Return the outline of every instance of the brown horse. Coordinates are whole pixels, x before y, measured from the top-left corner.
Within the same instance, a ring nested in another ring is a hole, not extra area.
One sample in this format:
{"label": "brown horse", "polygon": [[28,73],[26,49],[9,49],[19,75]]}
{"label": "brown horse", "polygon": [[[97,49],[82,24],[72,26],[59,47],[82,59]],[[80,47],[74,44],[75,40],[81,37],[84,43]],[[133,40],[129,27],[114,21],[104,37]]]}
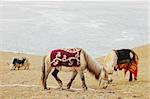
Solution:
{"label": "brown horse", "polygon": [[[93,60],[83,49],[79,48],[73,48],[74,52],[77,52],[75,56],[74,54],[74,57],[66,57],[68,56],[64,54],[62,58],[62,52],[57,52],[54,59],[53,60],[51,59],[54,53],[52,53],[53,51],[49,52],[51,53],[49,54],[43,58],[42,74],[41,79],[43,88],[46,89],[47,89],[47,85],[46,83],[48,76],[52,69],[53,67],[54,69],[54,71],[52,73],[53,76],[57,81],[59,85],[59,88],[62,88],[62,82],[57,76],[58,72],[61,70],[63,70],[73,72],[72,76],[69,83],[67,85],[67,89],[69,89],[70,88],[73,81],[78,73],[79,73],[80,76],[82,81],[82,85],[83,89],[87,90],[87,87],[85,83],[85,80],[83,71],[86,69],[92,74],[94,75],[97,80],[99,80],[100,84],[102,81],[103,87],[104,88],[106,88],[108,84],[108,77],[107,72],[103,67],[105,66],[102,66]],[[69,51],[73,49],[62,49],[66,52],[65,53],[71,52]],[[59,64],[59,66],[53,66],[57,64]],[[75,61],[76,63],[76,64],[74,63]],[[78,63],[79,61],[80,63],[80,64]],[[65,63],[68,62],[67,64]],[[69,65],[70,63],[70,67]],[[79,52],[81,53],[78,53]]]}
{"label": "brown horse", "polygon": [[125,73],[126,75],[126,73],[129,69],[130,74],[129,81],[132,81],[132,74],[134,74],[134,78],[136,81],[137,77],[138,67],[138,62],[139,60],[137,55],[133,50],[129,49],[118,49],[120,50],[115,50],[111,51],[108,55],[107,54],[104,60],[104,63],[106,67],[104,68],[109,72],[107,73],[111,75],[107,75],[110,77],[108,77],[109,81],[112,81],[112,77],[111,77],[113,73],[113,70],[117,71],[117,69],[122,70],[124,67]]}

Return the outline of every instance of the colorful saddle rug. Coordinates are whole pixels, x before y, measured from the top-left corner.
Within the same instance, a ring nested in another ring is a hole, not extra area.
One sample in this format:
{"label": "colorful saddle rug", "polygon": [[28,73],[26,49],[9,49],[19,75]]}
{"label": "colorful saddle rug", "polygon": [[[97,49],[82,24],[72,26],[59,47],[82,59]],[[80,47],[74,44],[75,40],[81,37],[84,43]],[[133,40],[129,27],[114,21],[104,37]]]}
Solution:
{"label": "colorful saddle rug", "polygon": [[129,70],[134,76],[135,77],[137,77],[138,70],[138,66],[135,62],[131,62],[129,68],[127,64],[122,64],[122,65],[124,69],[124,73],[126,76],[126,72]]}
{"label": "colorful saddle rug", "polygon": [[50,56],[51,60],[51,64],[53,67],[60,66],[72,67],[73,66],[80,66],[80,52],[82,51],[76,48],[71,48],[73,49],[60,49],[52,50]]}

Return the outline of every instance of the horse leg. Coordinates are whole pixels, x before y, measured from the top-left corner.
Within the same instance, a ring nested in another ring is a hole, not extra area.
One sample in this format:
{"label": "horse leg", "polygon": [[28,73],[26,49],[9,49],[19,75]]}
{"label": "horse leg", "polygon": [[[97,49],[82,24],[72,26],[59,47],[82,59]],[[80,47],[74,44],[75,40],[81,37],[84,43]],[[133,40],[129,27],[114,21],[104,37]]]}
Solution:
{"label": "horse leg", "polygon": [[29,70],[29,66],[27,66],[27,70]]}
{"label": "horse leg", "polygon": [[24,69],[25,71],[26,69],[26,65]]}
{"label": "horse leg", "polygon": [[135,80],[137,80],[136,76],[134,79]]}
{"label": "horse leg", "polygon": [[27,64],[24,64],[25,69],[24,67],[25,71],[27,68]]}
{"label": "horse leg", "polygon": [[[132,73],[130,71],[129,80],[130,81],[132,81]],[[129,71],[129,66],[131,66],[131,62],[129,62],[127,66],[126,73],[127,71],[128,69]]]}
{"label": "horse leg", "polygon": [[80,77],[82,81],[82,86],[84,90],[87,90],[87,87],[85,83],[85,78],[83,72],[78,73],[80,74]]}
{"label": "horse leg", "polygon": [[15,63],[14,65],[14,70],[15,70],[17,66],[16,65]]}
{"label": "horse leg", "polygon": [[67,89],[70,89],[71,85],[77,74],[77,71],[74,71],[71,78],[69,83],[67,85]]}
{"label": "horse leg", "polygon": [[59,88],[63,87],[62,86],[62,82],[57,76],[57,75],[59,71],[59,70],[55,68],[53,72],[52,71],[52,76],[56,79],[59,85]]}
{"label": "horse leg", "polygon": [[43,60],[42,71],[41,79],[42,85],[44,89],[47,89],[47,86],[46,81],[50,72],[52,68],[52,66],[50,64],[50,60],[48,56],[44,56]]}
{"label": "horse leg", "polygon": [[18,71],[20,68],[20,64],[18,67]]}
{"label": "horse leg", "polygon": [[29,65],[27,63],[26,67],[27,71],[29,69]]}
{"label": "horse leg", "polygon": [[44,80],[44,89],[47,89],[47,85],[46,81],[50,72],[52,68],[49,66],[48,67],[48,68],[46,72],[46,74]]}
{"label": "horse leg", "polygon": [[27,69],[29,70],[29,65],[27,65]]}
{"label": "horse leg", "polygon": [[16,68],[15,64],[13,67],[13,70],[17,69]]}
{"label": "horse leg", "polygon": [[14,68],[15,71],[16,67],[16,65]]}
{"label": "horse leg", "polygon": [[134,80],[137,80],[137,76],[134,75]]}
{"label": "horse leg", "polygon": [[129,81],[132,81],[132,73],[130,71]]}
{"label": "horse leg", "polygon": [[13,67],[10,63],[11,69],[12,71],[14,67],[14,64]]}

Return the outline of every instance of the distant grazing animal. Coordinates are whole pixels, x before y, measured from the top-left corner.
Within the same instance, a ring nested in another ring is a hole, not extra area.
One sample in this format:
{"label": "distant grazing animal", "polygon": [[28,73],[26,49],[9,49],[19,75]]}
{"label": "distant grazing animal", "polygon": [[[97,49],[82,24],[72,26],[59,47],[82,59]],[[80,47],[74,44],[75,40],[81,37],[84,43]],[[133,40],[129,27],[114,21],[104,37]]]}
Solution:
{"label": "distant grazing animal", "polygon": [[108,84],[108,80],[107,71],[103,67],[105,66],[102,66],[93,60],[83,49],[79,48],[73,48],[71,49],[60,49],[52,50],[48,55],[43,58],[42,75],[41,77],[42,85],[44,89],[47,89],[47,85],[46,83],[48,76],[52,69],[53,67],[54,69],[53,73],[52,71],[52,76],[56,79],[59,85],[59,88],[62,88],[62,82],[57,76],[58,72],[61,70],[63,70],[73,72],[72,76],[69,83],[67,85],[67,89],[70,89],[72,83],[78,73],[79,73],[80,76],[82,81],[82,86],[85,91],[87,88],[87,87],[85,83],[85,79],[83,71],[86,69],[92,74],[94,75],[97,80],[99,80],[100,84],[104,85],[103,86],[103,88],[106,88]]}
{"label": "distant grazing animal", "polygon": [[24,57],[22,57],[22,59],[17,58],[13,58],[13,60],[11,65],[11,67],[12,65],[11,70],[15,70],[17,66],[18,70],[21,68],[19,67],[26,67],[23,69],[29,69],[30,64],[29,59],[28,59]]}
{"label": "distant grazing animal", "polygon": [[107,73],[111,75],[107,75],[109,76],[108,79],[112,81],[112,77],[111,77],[113,73],[113,69],[115,71],[117,71],[117,69],[121,70],[124,69],[124,73],[126,74],[126,73],[129,69],[130,74],[129,81],[132,81],[132,74],[134,75],[134,79],[137,80],[138,67],[138,63],[139,59],[137,55],[133,50],[129,49],[118,49],[120,50],[115,50],[111,51],[108,55],[107,54],[104,60],[104,63],[106,67],[104,68],[109,72]]}

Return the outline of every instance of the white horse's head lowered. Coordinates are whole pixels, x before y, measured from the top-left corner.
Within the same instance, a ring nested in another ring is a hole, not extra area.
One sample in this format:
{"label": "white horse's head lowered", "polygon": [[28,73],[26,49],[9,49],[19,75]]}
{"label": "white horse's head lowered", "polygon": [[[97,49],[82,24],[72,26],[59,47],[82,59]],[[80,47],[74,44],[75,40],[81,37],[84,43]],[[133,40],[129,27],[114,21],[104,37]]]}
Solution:
{"label": "white horse's head lowered", "polygon": [[109,82],[108,77],[108,72],[107,71],[102,64],[101,64],[95,60],[94,60],[84,51],[87,63],[87,70],[94,75],[95,75],[95,77],[98,81],[99,79],[99,87],[101,84],[103,88],[107,88]]}
{"label": "white horse's head lowered", "polygon": [[105,63],[104,67],[106,70],[108,74],[108,77],[109,83],[113,81],[112,77],[114,69],[117,69],[116,65],[117,67],[117,56],[115,52],[113,51],[112,51],[106,55],[104,59],[104,65]]}
{"label": "white horse's head lowered", "polygon": [[102,85],[104,89],[107,88],[109,82],[108,78],[109,76],[105,68],[104,69],[104,65],[100,70],[99,82],[99,86]]}

